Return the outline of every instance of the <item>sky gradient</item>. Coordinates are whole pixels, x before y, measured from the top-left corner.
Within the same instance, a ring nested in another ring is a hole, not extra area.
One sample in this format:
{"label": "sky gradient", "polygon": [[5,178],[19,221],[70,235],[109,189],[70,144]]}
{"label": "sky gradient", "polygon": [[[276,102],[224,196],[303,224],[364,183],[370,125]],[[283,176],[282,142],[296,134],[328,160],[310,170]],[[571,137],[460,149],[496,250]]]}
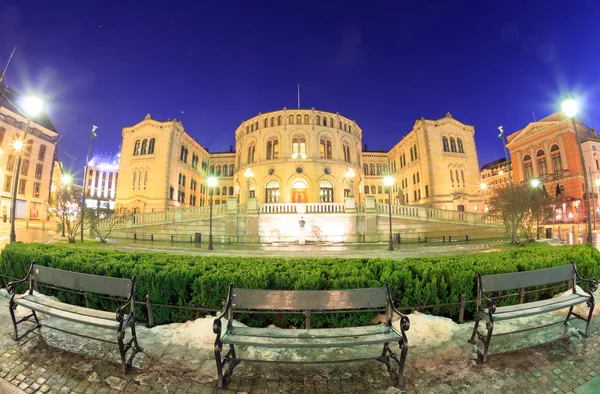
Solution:
{"label": "sky gradient", "polygon": [[480,166],[504,155],[496,127],[502,124],[507,135],[558,110],[563,92],[577,93],[582,105],[581,119],[593,128],[600,113],[600,31],[597,27],[600,6],[592,2],[575,1],[561,7],[521,1],[487,2],[440,1],[424,2],[305,1],[300,3],[288,2],[177,1],[163,2],[55,2],[4,0],[0,6],[0,63],[3,68],[14,46],[18,48],[6,75],[9,86],[23,93],[38,92],[48,99],[48,112],[60,136],[59,157],[69,170],[82,172],[91,125],[99,126],[92,152],[117,152],[121,139],[121,128],[140,122],[147,113],[160,120],[181,119],[188,133],[211,151],[224,151],[234,144],[234,132],[241,122],[262,112],[297,107],[297,83],[301,90],[301,107],[336,112],[355,120],[363,130],[363,141],[371,149],[389,149],[405,135],[419,118],[439,119],[449,112],[459,121],[474,125]]}

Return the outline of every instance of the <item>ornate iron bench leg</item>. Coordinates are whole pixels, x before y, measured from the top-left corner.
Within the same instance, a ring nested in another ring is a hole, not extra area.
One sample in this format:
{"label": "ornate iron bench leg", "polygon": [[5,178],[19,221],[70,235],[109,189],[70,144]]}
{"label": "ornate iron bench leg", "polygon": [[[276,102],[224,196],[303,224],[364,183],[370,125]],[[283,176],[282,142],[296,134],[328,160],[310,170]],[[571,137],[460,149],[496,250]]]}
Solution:
{"label": "ornate iron bench leg", "polygon": [[398,342],[401,349],[401,354],[399,364],[398,373],[399,375],[398,380],[399,386],[404,386],[404,373],[405,363],[407,355],[408,349],[408,342],[406,336],[404,336],[403,341]]}
{"label": "ornate iron bench leg", "polygon": [[216,362],[218,379],[218,387],[223,389],[226,383],[223,376],[221,355],[222,343],[218,343],[220,344],[215,344],[214,349],[215,358]]}
{"label": "ornate iron bench leg", "polygon": [[488,351],[491,340],[493,329],[493,323],[491,322],[487,322],[486,325],[488,330],[487,335],[484,341],[484,351],[482,357],[482,362],[485,363],[487,362]]}
{"label": "ornate iron bench leg", "polygon": [[476,343],[475,338],[477,334],[478,330],[479,323],[481,319],[480,320],[479,313],[478,312],[477,316],[472,334],[472,335],[469,341],[468,342],[472,344],[474,344]]}
{"label": "ornate iron bench leg", "polygon": [[595,301],[592,299],[593,300],[589,300],[587,304],[590,310],[588,316],[586,323],[585,337],[588,337],[589,333],[589,328],[593,314],[594,309],[595,305]]}
{"label": "ornate iron bench leg", "polygon": [[575,307],[571,306],[569,309],[569,311],[564,322],[564,323],[566,326],[568,322],[570,317],[573,313],[573,308]]}
{"label": "ornate iron bench leg", "polygon": [[15,335],[14,340],[17,341],[19,340],[17,323],[16,320],[14,312],[14,309],[16,309],[16,305],[11,302],[9,304],[9,309],[10,313],[13,323],[14,331]]}
{"label": "ornate iron bench leg", "polygon": [[123,373],[126,373],[127,369],[126,357],[124,344],[123,341],[124,332],[120,330],[117,334],[117,337],[120,354],[121,358],[122,366]]}

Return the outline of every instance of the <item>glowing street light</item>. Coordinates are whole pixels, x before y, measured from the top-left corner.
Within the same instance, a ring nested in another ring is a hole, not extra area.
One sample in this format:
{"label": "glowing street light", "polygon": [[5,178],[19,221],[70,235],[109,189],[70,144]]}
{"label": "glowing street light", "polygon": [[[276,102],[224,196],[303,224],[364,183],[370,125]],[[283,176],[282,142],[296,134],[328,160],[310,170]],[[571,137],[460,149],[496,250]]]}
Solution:
{"label": "glowing street light", "polygon": [[61,184],[64,185],[70,185],[72,182],[72,176],[68,174],[66,174],[62,176],[61,180]]}
{"label": "glowing street light", "polygon": [[482,191],[486,191],[488,187],[488,185],[484,182],[483,181],[480,185],[480,190]]}
{"label": "glowing street light", "polygon": [[384,185],[387,186],[388,190],[388,208],[389,230],[388,251],[393,251],[394,249],[392,235],[392,227],[391,204],[391,187],[394,182],[394,180],[392,176],[387,176],[385,177],[384,178]]}
{"label": "glowing street light", "polygon": [[587,225],[588,229],[587,234],[587,241],[590,245],[592,242],[592,234],[591,211],[591,195],[589,188],[587,172],[580,137],[577,128],[575,117],[578,112],[578,104],[575,99],[567,95],[566,94],[561,105],[563,113],[570,118],[573,126],[573,130],[576,136],[579,149],[581,163],[583,171],[584,185],[584,190],[587,201]]}
{"label": "glowing street light", "polygon": [[209,229],[209,241],[208,250],[213,250],[212,237],[212,222],[213,204],[213,200],[214,188],[217,184],[217,178],[212,176],[207,179],[207,183],[209,187],[210,203],[209,201],[210,209],[209,207],[210,212]]}
{"label": "glowing street light", "polygon": [[542,182],[538,179],[532,179],[531,182],[532,187],[537,188],[541,183]]}
{"label": "glowing street light", "polygon": [[40,98],[31,96],[29,97],[25,97],[20,103],[23,111],[27,118],[27,122],[22,139],[15,141],[13,145],[15,149],[18,153],[16,157],[16,164],[14,168],[13,183],[13,187],[11,197],[11,213],[10,217],[11,221],[10,243],[16,242],[15,221],[16,204],[17,194],[17,189],[19,185],[19,177],[21,165],[21,153],[23,149],[23,140],[25,142],[30,128],[31,118],[39,114],[44,109],[44,103]]}
{"label": "glowing street light", "polygon": [[[68,188],[71,184],[73,179],[71,175],[69,174],[64,174],[61,179],[61,190],[63,186],[67,186]],[[64,238],[65,234],[65,216],[66,214],[65,209],[67,205],[66,203],[63,203],[62,212],[62,235]],[[61,192],[62,194],[62,189]],[[60,197],[63,198],[65,197]]]}

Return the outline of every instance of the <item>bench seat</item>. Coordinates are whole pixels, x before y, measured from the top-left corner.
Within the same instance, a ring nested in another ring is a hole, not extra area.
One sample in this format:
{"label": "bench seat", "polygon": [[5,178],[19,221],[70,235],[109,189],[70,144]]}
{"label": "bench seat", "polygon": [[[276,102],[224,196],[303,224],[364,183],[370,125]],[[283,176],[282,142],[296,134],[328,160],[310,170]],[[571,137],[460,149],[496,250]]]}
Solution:
{"label": "bench seat", "polygon": [[[553,298],[550,299],[514,305],[498,307],[496,309],[492,314],[494,321],[500,321],[521,318],[567,308],[587,302],[589,299],[589,295],[583,295],[575,293],[577,294],[570,294]],[[484,308],[484,317],[489,315],[489,308]]]}
{"label": "bench seat", "polygon": [[[47,297],[28,294],[14,297],[15,304],[47,315],[71,321],[108,329],[118,330],[120,323],[116,320],[116,316],[114,312],[101,311],[68,304],[52,300]],[[125,315],[125,319],[129,316]]]}
{"label": "bench seat", "polygon": [[393,327],[383,324],[371,326],[346,328],[308,329],[255,328],[251,327],[230,327],[221,338],[222,343],[226,344],[276,348],[317,348],[346,347],[395,342],[402,340],[402,334]]}

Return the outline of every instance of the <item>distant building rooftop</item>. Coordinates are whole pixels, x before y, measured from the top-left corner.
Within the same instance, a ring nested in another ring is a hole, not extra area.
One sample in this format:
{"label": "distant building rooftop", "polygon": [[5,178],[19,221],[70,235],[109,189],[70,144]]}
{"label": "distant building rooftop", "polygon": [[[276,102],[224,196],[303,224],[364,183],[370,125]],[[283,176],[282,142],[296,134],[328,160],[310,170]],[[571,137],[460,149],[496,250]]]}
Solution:
{"label": "distant building rooftop", "polygon": [[483,166],[482,166],[480,170],[483,171],[483,170],[492,169],[496,168],[500,166],[506,165],[506,158],[501,158],[486,164]]}
{"label": "distant building rooftop", "polygon": [[88,164],[88,167],[97,168],[104,171],[116,171],[119,169],[121,153],[120,152],[113,156],[105,154],[97,154],[92,157]]}

